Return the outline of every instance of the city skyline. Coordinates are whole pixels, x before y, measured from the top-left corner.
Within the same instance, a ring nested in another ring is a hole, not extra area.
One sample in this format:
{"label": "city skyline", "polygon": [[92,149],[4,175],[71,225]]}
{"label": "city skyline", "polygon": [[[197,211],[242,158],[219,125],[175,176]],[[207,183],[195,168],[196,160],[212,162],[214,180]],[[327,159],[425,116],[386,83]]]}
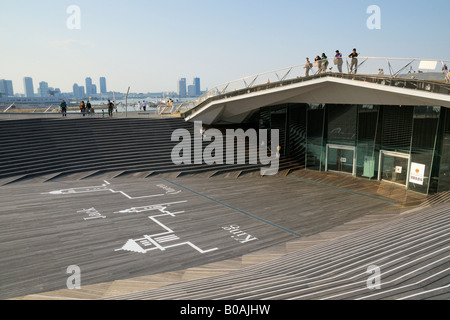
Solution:
{"label": "city skyline", "polygon": [[[86,85],[79,85],[78,83],[74,83],[70,91],[64,92],[59,88],[50,87],[48,82],[44,81],[40,81],[36,91],[34,88],[34,80],[30,77],[23,77],[23,86],[25,93],[14,92],[14,87],[11,80],[0,79],[0,97],[11,97],[46,98],[52,96],[78,99],[85,98],[101,98],[112,94],[113,91],[107,91],[107,81],[106,77],[100,77],[98,82],[99,84],[99,90],[91,77],[86,77],[83,83]],[[193,77],[192,85],[188,85],[186,78],[179,78],[177,82],[177,91],[145,92],[130,92],[130,94],[134,95],[162,93],[163,95],[167,94],[173,97],[184,98],[193,98],[198,97],[205,91],[202,91],[200,86],[201,80],[199,77]],[[116,91],[115,93],[125,94],[125,92]]]}
{"label": "city skyline", "polygon": [[[74,83],[79,83],[89,74],[93,79],[108,78],[108,91],[125,92],[129,86],[132,92],[149,92],[176,91],[176,81],[181,75],[189,79],[200,76],[204,87],[209,88],[242,77],[304,63],[306,57],[312,58],[324,52],[330,57],[337,48],[347,56],[355,46],[362,56],[435,59],[449,59],[450,45],[437,31],[446,29],[450,4],[448,0],[423,1],[349,0],[344,3],[328,0],[320,2],[320,10],[306,1],[246,1],[230,0],[225,7],[220,1],[203,0],[135,1],[131,3],[120,0],[110,2],[98,1],[43,1],[18,0],[3,3],[0,13],[0,40],[5,46],[0,63],[0,79],[12,80],[16,93],[21,93],[21,83],[26,75],[34,79],[35,85],[42,81],[59,87],[62,92],[70,92]],[[380,7],[380,29],[371,29],[366,25],[371,16],[367,9],[373,5]],[[79,25],[69,29],[75,11],[67,10],[75,5],[79,10]]]}
{"label": "city skyline", "polygon": [[[41,97],[49,95],[49,91],[56,91],[60,93],[73,93],[75,97],[79,96],[103,94],[106,94],[113,91],[107,91],[107,82],[106,77],[99,77],[99,87],[94,83],[91,77],[86,77],[84,80],[85,86],[78,85],[78,82],[74,83],[71,89],[67,91],[62,91],[58,88],[49,87],[49,83],[45,81],[39,81],[39,86],[35,91],[34,86],[34,81],[32,77],[23,77],[22,81],[23,85],[23,93],[21,90],[17,90],[17,87],[13,84],[12,80],[0,79],[0,94],[4,94],[6,96],[22,95],[27,96]],[[187,85],[186,78],[180,78],[177,82],[177,90],[163,90],[160,92],[176,92],[180,95],[180,79],[184,79],[184,85],[185,89],[182,95],[184,97],[191,96],[189,97],[200,96],[202,92],[200,85],[200,77],[193,77],[193,85]],[[146,92],[133,92],[136,93],[149,93],[150,91]],[[191,92],[187,90],[191,87]],[[125,93],[120,91],[115,91],[118,92]],[[29,88],[27,92],[27,87]]]}

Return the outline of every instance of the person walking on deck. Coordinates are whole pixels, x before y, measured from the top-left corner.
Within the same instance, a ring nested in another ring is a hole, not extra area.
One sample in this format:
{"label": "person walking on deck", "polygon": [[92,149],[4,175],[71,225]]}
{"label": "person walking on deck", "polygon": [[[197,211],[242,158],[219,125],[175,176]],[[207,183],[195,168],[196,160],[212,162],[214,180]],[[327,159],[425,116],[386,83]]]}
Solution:
{"label": "person walking on deck", "polygon": [[92,112],[92,106],[89,100],[88,100],[86,105],[86,109],[89,116]]}
{"label": "person walking on deck", "polygon": [[113,115],[114,104],[109,100],[108,101],[108,105],[107,103],[108,109],[108,113],[111,118]]}
{"label": "person walking on deck", "polygon": [[66,100],[62,100],[61,105],[60,103],[61,113],[63,117],[67,117],[67,105],[65,101]]}
{"label": "person walking on deck", "polygon": [[83,115],[84,116],[85,116],[86,108],[84,101],[81,101],[80,105],[79,109],[80,107],[80,111]]}

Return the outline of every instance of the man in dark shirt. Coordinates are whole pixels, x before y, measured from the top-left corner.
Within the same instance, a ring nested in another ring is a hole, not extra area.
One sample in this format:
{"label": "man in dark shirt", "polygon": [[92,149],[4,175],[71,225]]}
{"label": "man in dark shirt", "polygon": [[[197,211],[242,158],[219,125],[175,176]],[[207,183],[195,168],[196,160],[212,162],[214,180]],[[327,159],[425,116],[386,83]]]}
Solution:
{"label": "man in dark shirt", "polygon": [[66,100],[62,100],[62,103],[60,104],[61,112],[63,117],[67,117],[67,105],[65,101]]}
{"label": "man in dark shirt", "polygon": [[348,56],[353,59],[351,61],[350,72],[352,73],[354,67],[354,72],[356,75],[357,71],[358,61],[357,56],[358,58],[358,52],[357,54],[356,49],[353,49],[353,52]]}
{"label": "man in dark shirt", "polygon": [[88,99],[86,106],[87,111],[88,115],[90,115],[92,111],[92,106],[89,100]]}
{"label": "man in dark shirt", "polygon": [[339,72],[342,73],[342,67],[343,63],[342,54],[338,51],[340,50],[336,50],[336,53],[334,61],[335,65],[337,65],[338,69]]}
{"label": "man in dark shirt", "polygon": [[113,111],[114,105],[109,99],[108,101],[108,112],[110,117],[114,116],[113,115]]}

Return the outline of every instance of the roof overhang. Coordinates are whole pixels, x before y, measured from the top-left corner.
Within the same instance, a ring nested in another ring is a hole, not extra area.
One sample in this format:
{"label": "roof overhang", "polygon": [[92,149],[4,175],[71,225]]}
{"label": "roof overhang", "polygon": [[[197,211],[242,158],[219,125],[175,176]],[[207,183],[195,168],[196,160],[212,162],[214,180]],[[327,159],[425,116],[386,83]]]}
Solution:
{"label": "roof overhang", "polygon": [[186,117],[186,121],[201,121],[205,124],[224,123],[242,123],[248,116],[262,107],[289,103],[361,104],[416,106],[441,106],[450,108],[450,95],[411,89],[352,80],[327,76],[316,79],[268,89],[211,101]]}

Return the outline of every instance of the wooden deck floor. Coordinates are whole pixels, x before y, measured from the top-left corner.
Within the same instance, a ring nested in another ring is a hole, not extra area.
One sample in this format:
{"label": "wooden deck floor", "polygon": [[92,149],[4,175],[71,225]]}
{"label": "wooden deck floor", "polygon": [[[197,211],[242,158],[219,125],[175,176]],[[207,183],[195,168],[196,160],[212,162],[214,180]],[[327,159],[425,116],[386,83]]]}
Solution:
{"label": "wooden deck floor", "polygon": [[[184,177],[175,179],[169,176],[143,179],[115,179],[105,180],[91,179],[76,181],[31,182],[1,187],[0,199],[2,206],[0,229],[0,299],[96,299],[163,286],[171,283],[221,274],[276,258],[291,252],[336,238],[372,224],[394,217],[421,204],[427,197],[413,192],[407,192],[398,186],[339,175],[302,170],[270,177],[249,174],[236,179],[224,177]],[[80,266],[82,290],[67,290],[68,266]]]}

